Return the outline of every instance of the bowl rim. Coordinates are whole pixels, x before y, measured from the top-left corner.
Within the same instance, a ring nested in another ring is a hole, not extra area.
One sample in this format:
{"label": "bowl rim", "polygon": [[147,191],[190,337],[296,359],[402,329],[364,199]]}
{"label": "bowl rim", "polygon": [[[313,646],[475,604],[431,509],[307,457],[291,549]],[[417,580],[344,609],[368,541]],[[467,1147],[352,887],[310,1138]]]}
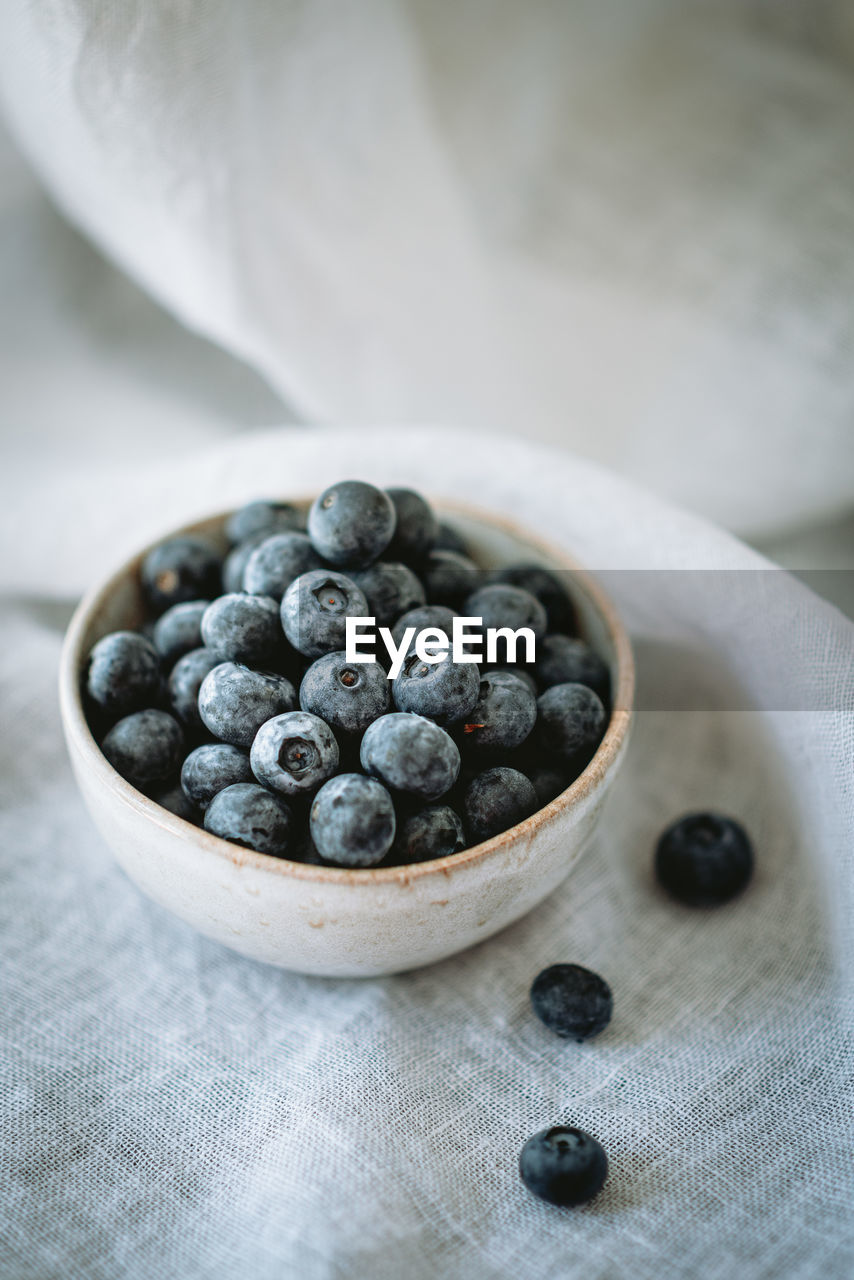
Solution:
{"label": "bowl rim", "polygon": [[[530,840],[539,828],[594,792],[616,763],[626,742],[632,719],[635,679],[634,659],[628,634],[611,599],[595,579],[567,551],[510,519],[468,503],[431,496],[427,498],[440,516],[459,516],[495,529],[543,555],[546,561],[570,571],[603,623],[614,652],[617,676],[611,715],[604,735],[592,759],[568,788],[523,821],[485,841],[443,858],[385,868],[343,868],[292,861],[239,846],[211,833],[167,810],[126,781],[106,759],[86,720],[80,686],[84,637],[100,608],[127,575],[136,570],[147,553],[165,539],[223,523],[234,508],[195,519],[165,533],[123,562],[86,592],[76,608],[66,631],[59,662],[59,694],[61,717],[69,745],[76,748],[85,764],[128,807],[171,834],[194,841],[198,848],[242,866],[319,884],[368,885],[404,884],[433,875],[451,876],[455,871],[483,861],[521,839]],[[298,507],[309,507],[314,496],[278,498]]]}

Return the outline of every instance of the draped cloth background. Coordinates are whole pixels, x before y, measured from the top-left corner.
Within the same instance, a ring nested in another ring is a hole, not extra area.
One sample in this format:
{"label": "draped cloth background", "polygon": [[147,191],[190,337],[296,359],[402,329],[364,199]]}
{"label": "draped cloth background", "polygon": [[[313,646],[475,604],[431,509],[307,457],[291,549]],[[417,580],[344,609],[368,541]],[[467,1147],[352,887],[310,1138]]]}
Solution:
{"label": "draped cloth background", "polygon": [[[48,210],[14,157],[0,147],[3,395],[7,462],[0,473],[0,903],[3,997],[0,1001],[0,1276],[20,1277],[379,1277],[846,1276],[854,1266],[851,1030],[854,791],[854,625],[728,534],[605,469],[530,438],[570,445],[745,532],[784,527],[851,499],[851,28],[845,4],[722,4],[689,22],[678,6],[648,0],[610,20],[595,6],[456,5],[453,27],[430,5],[33,4],[12,0],[0,20],[0,74],[11,127],[55,197],[80,226],[180,319],[261,370],[274,389],[161,314]],[[115,866],[80,804],[61,743],[54,684],[61,634],[76,596],[118,559],[167,526],[262,493],[309,491],[346,472],[479,501],[562,543],[603,576],[631,626],[639,667],[639,713],[631,750],[595,843],[565,886],[526,920],[471,952],[419,973],[360,983],[308,979],[262,968],[202,939],[141,897]],[[742,899],[715,913],[688,912],[660,897],[648,873],[655,835],[674,814],[712,805],[742,817],[757,842],[757,878]],[[566,1214],[534,1201],[517,1180],[516,1153],[528,1134],[561,1119],[597,1133],[613,1161],[607,1188],[591,1206]],[[613,1025],[588,1046],[559,1044],[532,1019],[526,991],[538,969],[567,958],[602,971],[616,992]],[[277,390],[300,418],[346,419],[346,429],[246,431],[283,417]],[[467,421],[480,435],[423,424]]]}

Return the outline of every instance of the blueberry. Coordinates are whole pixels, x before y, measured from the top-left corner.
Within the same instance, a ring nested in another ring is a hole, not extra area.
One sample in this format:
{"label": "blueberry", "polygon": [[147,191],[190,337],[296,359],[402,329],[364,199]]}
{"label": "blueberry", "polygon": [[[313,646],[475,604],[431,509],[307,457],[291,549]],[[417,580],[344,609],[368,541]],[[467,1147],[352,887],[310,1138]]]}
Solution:
{"label": "blueberry", "polygon": [[428,628],[442,631],[450,641],[452,637],[453,619],[458,616],[454,610],[442,605],[426,605],[408,611],[398,618],[391,630],[392,637],[398,647],[402,642],[406,629],[414,627],[416,634]]}
{"label": "blueberry", "polygon": [[608,1160],[604,1150],[596,1138],[578,1128],[563,1126],[556,1126],[536,1134],[525,1143],[520,1154],[519,1165],[520,1175],[528,1190],[541,1199],[553,1204],[566,1207],[582,1204],[593,1198],[604,1185],[608,1172]]}
{"label": "blueberry", "polygon": [[451,807],[445,804],[434,804],[411,813],[400,821],[394,847],[395,860],[404,864],[417,863],[449,856],[467,847],[462,820]]}
{"label": "blueberry", "polygon": [[252,770],[258,780],[273,790],[287,796],[310,794],[335,773],[339,762],[338,744],[329,726],[320,717],[304,711],[291,711],[268,720],[259,729],[251,746],[250,759]]}
{"label": "blueberry", "polygon": [[234,746],[226,743],[209,743],[200,746],[191,752],[184,761],[181,771],[181,787],[188,800],[199,809],[205,810],[216,795],[230,785],[255,781],[247,753]]}
{"label": "blueberry", "polygon": [[210,604],[202,616],[201,631],[204,645],[222,661],[231,661],[262,667],[272,663],[285,650],[278,602],[271,597],[233,593],[221,596]]}
{"label": "blueberry", "polygon": [[699,812],[686,815],[667,828],[658,840],[655,862],[656,873],[661,884],[676,898],[689,905],[703,907],[717,906],[728,901],[744,889],[752,876],[754,857],[751,842],[743,827],[733,819],[714,813]]}
{"label": "blueberry", "polygon": [[388,711],[390,703],[389,681],[383,668],[376,662],[355,664],[348,663],[344,652],[334,652],[321,657],[309,666],[300,685],[299,696],[301,708],[321,717],[335,730],[348,734],[362,733],[374,719]]}
{"label": "blueberry", "polygon": [[215,794],[205,813],[204,822],[205,830],[241,846],[274,856],[283,857],[287,855],[294,827],[293,815],[287,803],[261,786],[253,783],[236,783]]}
{"label": "blueberry", "polygon": [[243,665],[227,662],[215,666],[204,678],[199,689],[198,702],[200,716],[204,724],[215,737],[238,747],[250,748],[260,726],[273,717],[292,710],[295,705],[295,692],[292,684],[284,677],[275,673],[254,671]]}
{"label": "blueberry", "polygon": [[209,603],[205,600],[178,603],[164,612],[154,625],[152,639],[165,669],[171,669],[177,660],[185,654],[203,645],[201,634],[201,619]]}
{"label": "blueberry", "polygon": [[[521,588],[506,584],[497,583],[480,587],[467,597],[463,606],[464,616],[481,617],[484,630],[491,628],[508,628],[514,632],[523,627],[532,630],[534,637],[534,655],[536,655],[538,641],[546,634],[547,622],[546,613],[542,604],[530,593]],[[490,658],[484,646],[484,658],[487,662],[503,664],[527,660],[527,645],[523,637],[516,642],[515,657],[509,654],[507,638],[497,637],[495,658]]]}
{"label": "blueberry", "polygon": [[439,522],[437,535],[432,549],[436,550],[451,551],[466,557],[470,557],[470,550],[467,544],[456,528],[447,522]]}
{"label": "blueberry", "polygon": [[311,838],[317,850],[326,861],[345,867],[371,867],[380,862],[392,846],[396,823],[393,803],[388,791],[378,782],[361,774],[348,773],[340,775],[323,784],[311,805],[310,826]]}
{"label": "blueberry", "polygon": [[523,588],[535,596],[546,609],[549,631],[574,633],[576,627],[576,611],[570,594],[563,580],[565,576],[533,563],[518,563],[491,572],[489,578],[491,582],[505,583]]}
{"label": "blueberry", "polygon": [[568,760],[592,752],[601,740],[606,725],[606,712],[600,699],[588,686],[578,683],[567,683],[552,686],[537,699],[538,713],[537,734],[541,746],[549,753]]}
{"label": "blueberry", "polygon": [[459,773],[460,761],[459,750],[449,735],[430,719],[410,713],[391,713],[380,717],[368,727],[362,739],[360,755],[361,764],[366,772],[379,778],[390,788],[420,796],[426,800],[436,800],[452,787]]}
{"label": "blueberry", "polygon": [[537,809],[537,798],[532,784],[526,776],[517,770],[503,766],[490,769],[475,776],[466,787],[464,799],[464,815],[468,833],[474,843],[488,839],[514,826],[532,814]]}
{"label": "blueberry", "polygon": [[308,516],[308,533],[314,548],[324,560],[339,567],[364,568],[380,557],[389,545],[395,530],[396,516],[394,504],[388,494],[370,484],[352,480],[341,482],[325,490],[313,503]]}
{"label": "blueberry", "polygon": [[93,646],[89,656],[85,684],[86,692],[92,704],[107,716],[120,716],[159,701],[161,686],[160,662],[155,646],[143,636],[133,631],[118,631],[106,635]]}
{"label": "blueberry", "polygon": [[204,679],[219,663],[219,659],[202,646],[187,653],[176,662],[169,676],[168,683],[169,698],[173,712],[184,725],[188,732],[195,734],[205,729],[198,707],[198,698],[200,687]]}
{"label": "blueberry", "polygon": [[221,558],[215,547],[206,538],[184,535],[164,541],[149,552],[142,562],[140,571],[142,587],[151,608],[158,615],[174,604],[204,599],[211,599],[219,593],[221,579]]}
{"label": "blueberry", "polygon": [[201,821],[201,814],[194,804],[187,797],[181,787],[173,785],[151,792],[151,799],[163,808],[193,825],[199,825]]}
{"label": "blueberry", "polygon": [[420,494],[408,488],[390,488],[385,491],[391,499],[396,513],[396,523],[394,535],[389,548],[389,555],[407,562],[420,560],[432,549],[439,531],[438,521],[431,507]]}
{"label": "blueberry", "polygon": [[543,690],[558,684],[581,683],[592,689],[605,704],[610,699],[610,674],[606,663],[589,645],[579,639],[560,634],[549,634],[538,643],[535,676],[539,686]]}
{"label": "blueberry", "polygon": [[472,713],[477,702],[480,683],[479,670],[476,664],[456,663],[448,652],[439,662],[425,663],[413,650],[405,658],[400,672],[393,682],[392,693],[395,705],[399,711],[428,716],[443,727],[465,719]]}
{"label": "blueberry", "polygon": [[303,574],[321,567],[321,560],[304,533],[290,532],[275,535],[264,540],[249,554],[243,576],[243,590],[248,593],[271,597],[279,601],[293,581]]}
{"label": "blueberry", "polygon": [[539,763],[529,768],[527,774],[533,785],[537,796],[538,806],[543,807],[569,787],[573,779],[563,770],[544,763]]}
{"label": "blueberry", "polygon": [[321,569],[303,574],[288,587],[281,604],[281,622],[288,640],[300,653],[313,658],[345,648],[346,617],[369,617],[367,602],[363,593],[349,577],[329,569]]}
{"label": "blueberry", "polygon": [[375,618],[377,626],[390,626],[404,613],[424,605],[425,595],[423,586],[412,570],[402,563],[391,561],[379,561],[366,569],[352,571],[350,576],[366,597],[369,614]]}
{"label": "blueberry", "polygon": [[537,701],[534,693],[520,676],[511,671],[489,671],[480,677],[477,702],[468,715],[463,730],[463,746],[480,751],[512,750],[519,746],[529,737],[537,718]]}
{"label": "blueberry", "polygon": [[441,604],[457,609],[483,578],[483,573],[475,563],[467,557],[454,551],[434,550],[429,553],[422,565],[421,578],[429,604]]}
{"label": "blueberry", "polygon": [[184,734],[176,719],[164,710],[147,709],[132,713],[117,722],[105,737],[101,745],[103,753],[118,773],[134,786],[142,790],[174,778],[180,765],[184,750]]}
{"label": "blueberry", "polygon": [[559,1037],[572,1038],[580,1042],[596,1035],[610,1023],[613,1004],[611,989],[599,975],[581,966],[573,964],[555,964],[540,972],[532,984],[530,995],[532,1006],[538,1018]]}
{"label": "blueberry", "polygon": [[222,591],[229,594],[243,592],[243,587],[245,569],[252,552],[266,540],[266,535],[262,534],[247,539],[239,543],[230,550],[223,563],[222,570]]}
{"label": "blueberry", "polygon": [[280,532],[297,531],[303,529],[303,516],[292,504],[267,500],[256,500],[244,505],[229,517],[225,525],[225,534],[232,546],[259,536],[268,537]]}

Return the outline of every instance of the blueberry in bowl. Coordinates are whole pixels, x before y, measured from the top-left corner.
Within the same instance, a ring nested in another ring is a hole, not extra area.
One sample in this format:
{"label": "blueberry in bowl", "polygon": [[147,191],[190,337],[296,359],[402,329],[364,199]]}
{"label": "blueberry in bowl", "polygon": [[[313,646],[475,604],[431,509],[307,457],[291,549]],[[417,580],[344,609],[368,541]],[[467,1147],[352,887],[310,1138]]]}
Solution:
{"label": "blueberry in bowl", "polygon": [[[485,939],[535,906],[569,873],[588,841],[627,746],[634,684],[630,644],[613,606],[598,586],[563,552],[499,516],[361,482],[340,482],[312,498],[276,497],[169,531],[90,592],[72,618],[63,651],[60,680],[63,723],[75,775],[96,825],[126,872],[147,894],[208,936],[254,959],[306,973],[361,977],[417,968]],[[545,663],[522,663],[504,646],[490,663],[476,628],[455,648],[470,603],[482,604],[482,626],[529,629]],[[350,625],[375,617],[352,654]]]}

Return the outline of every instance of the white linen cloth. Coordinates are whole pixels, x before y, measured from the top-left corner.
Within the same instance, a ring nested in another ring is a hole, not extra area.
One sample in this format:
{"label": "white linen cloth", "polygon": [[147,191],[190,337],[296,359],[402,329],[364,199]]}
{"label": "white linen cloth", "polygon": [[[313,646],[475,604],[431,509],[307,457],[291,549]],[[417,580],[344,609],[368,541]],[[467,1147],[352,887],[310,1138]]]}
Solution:
{"label": "white linen cloth", "polygon": [[733,528],[753,533],[821,515],[851,501],[854,380],[851,357],[851,299],[854,294],[854,27],[849,0],[732,0],[688,7],[680,0],[624,0],[622,4],[419,0],[247,0],[107,0],[7,0],[0,15],[0,90],[15,134],[60,205],[112,257],[182,320],[260,369],[304,418],[353,424],[461,422],[566,444]]}
{"label": "white linen cloth", "polygon": [[[46,457],[25,490],[2,480],[3,643],[0,648],[2,917],[0,1274],[6,1277],[166,1280],[320,1278],[547,1277],[843,1277],[854,1265],[851,1032],[854,787],[854,625],[729,536],[588,463],[518,441],[487,442],[460,432],[293,429],[186,448],[133,467]],[[369,981],[315,980],[262,967],[207,941],[143,898],[116,867],[81,806],[61,742],[53,684],[68,602],[111,563],[168,525],[258,494],[314,491],[341,473],[360,474],[500,510],[563,544],[604,576],[633,629],[640,675],[636,735],[594,845],[562,888],[526,919],[482,946],[419,973]],[[663,899],[649,874],[653,840],[670,818],[691,807],[715,807],[741,817],[757,844],[757,875],[743,898],[717,911],[697,913]],[[532,1199],[517,1177],[518,1148],[535,1130],[565,1120],[597,1134],[612,1160],[608,1185],[589,1207],[562,1212]],[[532,1017],[527,988],[540,968],[567,959],[601,971],[615,990],[614,1022],[595,1042],[560,1043]]]}

